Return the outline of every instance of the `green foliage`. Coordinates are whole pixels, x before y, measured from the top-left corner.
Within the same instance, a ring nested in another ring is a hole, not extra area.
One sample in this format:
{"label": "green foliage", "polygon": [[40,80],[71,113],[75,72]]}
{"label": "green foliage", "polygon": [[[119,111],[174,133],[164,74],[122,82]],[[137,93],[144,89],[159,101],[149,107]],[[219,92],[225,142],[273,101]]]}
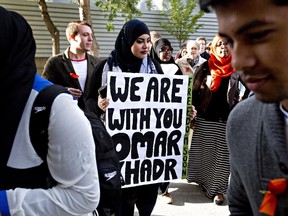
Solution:
{"label": "green foliage", "polygon": [[[95,0],[95,6],[99,8],[102,13],[104,13],[105,18],[107,18],[107,22],[106,27],[108,31],[114,30],[114,26],[113,23],[114,19],[120,16],[124,18],[125,22],[132,19],[136,17],[139,17],[143,14],[136,7],[140,0]],[[146,0],[146,5],[149,11],[153,8],[152,1],[153,0]]]}
{"label": "green foliage", "polygon": [[196,11],[198,4],[198,0],[167,0],[166,4],[163,0],[163,11],[160,12],[166,19],[166,21],[160,22],[160,26],[170,34],[177,39],[179,43],[179,47],[189,39],[196,31],[204,25],[202,24],[197,24],[198,20],[205,14],[202,10]]}

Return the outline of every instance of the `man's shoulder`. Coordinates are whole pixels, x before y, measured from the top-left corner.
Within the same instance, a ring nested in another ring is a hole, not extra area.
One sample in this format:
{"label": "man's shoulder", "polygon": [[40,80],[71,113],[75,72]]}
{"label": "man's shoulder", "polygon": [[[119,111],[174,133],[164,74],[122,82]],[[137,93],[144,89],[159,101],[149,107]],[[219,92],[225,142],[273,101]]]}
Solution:
{"label": "man's shoulder", "polygon": [[96,66],[97,70],[103,70],[104,67],[108,60],[109,59],[100,59],[97,64],[97,68]]}
{"label": "man's shoulder", "polygon": [[244,113],[248,113],[246,114],[253,112],[251,113],[256,113],[254,112],[265,104],[263,103],[258,100],[257,100],[255,96],[252,96],[238,103],[233,109],[231,113],[231,115],[233,114],[242,115]]}
{"label": "man's shoulder", "polygon": [[253,96],[238,103],[233,109],[230,113],[228,118],[226,132],[227,143],[230,150],[230,154],[233,154],[233,159],[237,158],[241,160],[241,153],[251,148],[250,142],[259,128],[259,124],[262,119],[258,114],[261,114],[261,110],[265,104],[259,101]]}
{"label": "man's shoulder", "polygon": [[237,127],[237,125],[256,125],[257,122],[262,119],[262,117],[267,107],[271,106],[270,104],[264,103],[260,101],[254,96],[252,96],[238,103],[233,109],[230,113],[228,119],[228,124]]}
{"label": "man's shoulder", "polygon": [[65,53],[63,52],[61,53],[60,53],[56,55],[49,57],[48,62],[50,61],[51,62],[59,62],[64,60],[65,58]]}
{"label": "man's shoulder", "polygon": [[200,54],[201,57],[207,60],[210,58],[210,54],[208,52],[204,51],[204,52]]}

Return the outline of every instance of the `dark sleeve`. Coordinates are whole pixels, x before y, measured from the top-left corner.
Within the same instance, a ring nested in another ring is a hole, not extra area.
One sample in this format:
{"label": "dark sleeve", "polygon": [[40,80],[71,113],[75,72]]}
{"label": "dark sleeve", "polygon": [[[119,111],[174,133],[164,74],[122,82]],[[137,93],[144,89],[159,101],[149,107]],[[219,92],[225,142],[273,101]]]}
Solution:
{"label": "dark sleeve", "polygon": [[211,55],[207,52],[205,51],[199,55],[201,56],[201,57],[207,60],[209,60],[210,56]]}
{"label": "dark sleeve", "polygon": [[196,91],[200,89],[202,83],[205,82],[206,82],[207,76],[209,73],[210,75],[210,70],[209,68],[208,61],[206,61],[198,67],[195,72],[193,76],[193,91]]}
{"label": "dark sleeve", "polygon": [[[229,150],[230,158],[230,179],[227,193],[230,216],[249,216],[253,214],[249,201],[247,193],[248,193],[249,188],[245,189],[243,182],[247,176],[248,172],[243,174],[243,170],[245,172],[246,168],[239,169],[243,166],[242,160],[245,161],[245,154],[248,144],[246,144],[249,136],[252,132],[247,135],[247,131],[253,131],[257,128],[257,124],[254,124],[252,128],[247,127],[251,122],[246,120],[249,118],[242,116],[249,116],[252,114],[246,110],[253,110],[253,114],[258,111],[254,109],[255,104],[251,103],[247,103],[248,98],[245,103],[244,101],[238,104],[235,108],[230,114],[227,122],[226,133],[226,137],[227,145]],[[239,128],[247,128],[245,130]],[[246,143],[243,145],[240,143]],[[245,139],[242,138],[245,137]]]}
{"label": "dark sleeve", "polygon": [[57,79],[56,75],[57,71],[57,67],[56,69],[54,62],[55,57],[50,57],[47,61],[45,65],[44,66],[43,72],[42,73],[42,77],[54,83],[56,83]]}
{"label": "dark sleeve", "polygon": [[98,64],[93,72],[90,82],[89,86],[88,87],[88,91],[86,101],[86,111],[95,113],[99,118],[100,116],[100,115],[104,113],[98,106],[98,89],[101,87],[102,83],[102,78],[103,70],[104,66],[107,61],[108,60],[103,60]]}
{"label": "dark sleeve", "polygon": [[47,61],[45,65],[42,73],[42,77],[46,79],[55,84],[61,85],[65,87],[71,87],[78,88],[77,84],[75,84],[75,80],[71,78],[68,72],[69,71],[74,73],[74,69],[71,62],[66,64],[68,65],[66,67],[63,58],[63,54],[58,54],[60,55],[50,57]]}
{"label": "dark sleeve", "polygon": [[192,96],[192,103],[195,107],[197,111],[199,116],[203,115],[203,113],[205,113],[208,106],[210,102],[212,97],[212,93],[210,89],[206,84],[207,76],[210,72],[209,67],[207,61],[201,65],[197,68],[193,76]]}

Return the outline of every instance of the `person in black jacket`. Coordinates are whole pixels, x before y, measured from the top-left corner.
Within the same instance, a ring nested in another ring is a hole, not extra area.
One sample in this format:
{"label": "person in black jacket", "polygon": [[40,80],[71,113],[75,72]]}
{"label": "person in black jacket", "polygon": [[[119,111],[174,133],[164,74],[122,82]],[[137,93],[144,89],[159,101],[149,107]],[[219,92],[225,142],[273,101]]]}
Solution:
{"label": "person in black jacket", "polygon": [[[149,54],[151,43],[150,32],[146,24],[139,20],[134,19],[124,24],[124,25],[120,31],[115,43],[115,49],[110,54],[108,58],[99,63],[92,76],[89,87],[86,106],[87,110],[94,113],[98,116],[102,116],[105,112],[109,102],[105,95],[100,96],[98,92],[99,88],[107,84],[107,74],[109,71],[118,72],[140,73],[151,74],[163,74],[161,67],[156,61],[150,58]],[[121,203],[120,216],[134,216],[134,206],[136,205],[141,216],[150,216],[156,203],[159,184],[150,184],[130,187],[122,189],[122,199]]]}
{"label": "person in black jacket", "polygon": [[207,60],[211,57],[210,56],[209,52],[206,51],[206,49],[207,41],[205,37],[198,37],[196,40],[197,43],[199,44],[200,48],[199,50],[200,56]]}
{"label": "person in black jacket", "polygon": [[[169,40],[165,38],[161,38],[157,40],[156,40],[153,45],[153,49],[156,55],[154,55],[154,59],[158,62],[159,62],[161,66],[164,73],[164,74],[169,75],[182,75],[182,73],[178,65],[176,64],[172,55],[173,51],[173,49]],[[169,186],[169,182],[165,182],[160,184],[159,188],[161,193],[161,198],[164,202],[168,204],[172,204],[173,201],[172,196],[168,191]]]}
{"label": "person in black jacket", "polygon": [[153,49],[154,49],[156,54],[154,57],[155,60],[160,63],[161,66],[164,73],[164,74],[175,75],[182,75],[181,69],[179,67],[175,62],[173,56],[172,57],[173,49],[169,40],[165,38],[159,38],[153,45]]}
{"label": "person in black jacket", "polygon": [[74,98],[78,100],[78,105],[83,111],[85,108],[85,99],[87,95],[87,87],[89,83],[92,73],[96,66],[99,61],[99,59],[93,56],[88,53],[91,49],[92,43],[94,38],[92,29],[91,25],[86,22],[88,21],[82,21],[73,21],[69,23],[66,29],[66,35],[68,42],[69,40],[70,45],[64,52],[55,56],[50,57],[46,63],[43,71],[42,76],[55,84],[61,85],[65,87],[72,94]]}

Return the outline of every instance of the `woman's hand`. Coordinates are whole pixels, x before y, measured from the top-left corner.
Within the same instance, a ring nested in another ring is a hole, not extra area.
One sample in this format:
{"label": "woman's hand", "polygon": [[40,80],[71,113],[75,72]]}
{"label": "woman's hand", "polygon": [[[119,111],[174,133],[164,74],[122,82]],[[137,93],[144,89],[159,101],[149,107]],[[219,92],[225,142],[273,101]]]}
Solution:
{"label": "woman's hand", "polygon": [[197,111],[193,105],[192,104],[190,115],[190,128],[193,129],[194,127],[194,123],[195,121],[194,120],[197,114]]}
{"label": "woman's hand", "polygon": [[106,98],[102,98],[99,94],[98,99],[98,107],[105,112],[106,112],[106,108],[107,108],[109,104],[109,100]]}
{"label": "woman's hand", "polygon": [[197,111],[193,105],[192,104],[190,115],[190,119],[191,121],[196,117],[197,113]]}

